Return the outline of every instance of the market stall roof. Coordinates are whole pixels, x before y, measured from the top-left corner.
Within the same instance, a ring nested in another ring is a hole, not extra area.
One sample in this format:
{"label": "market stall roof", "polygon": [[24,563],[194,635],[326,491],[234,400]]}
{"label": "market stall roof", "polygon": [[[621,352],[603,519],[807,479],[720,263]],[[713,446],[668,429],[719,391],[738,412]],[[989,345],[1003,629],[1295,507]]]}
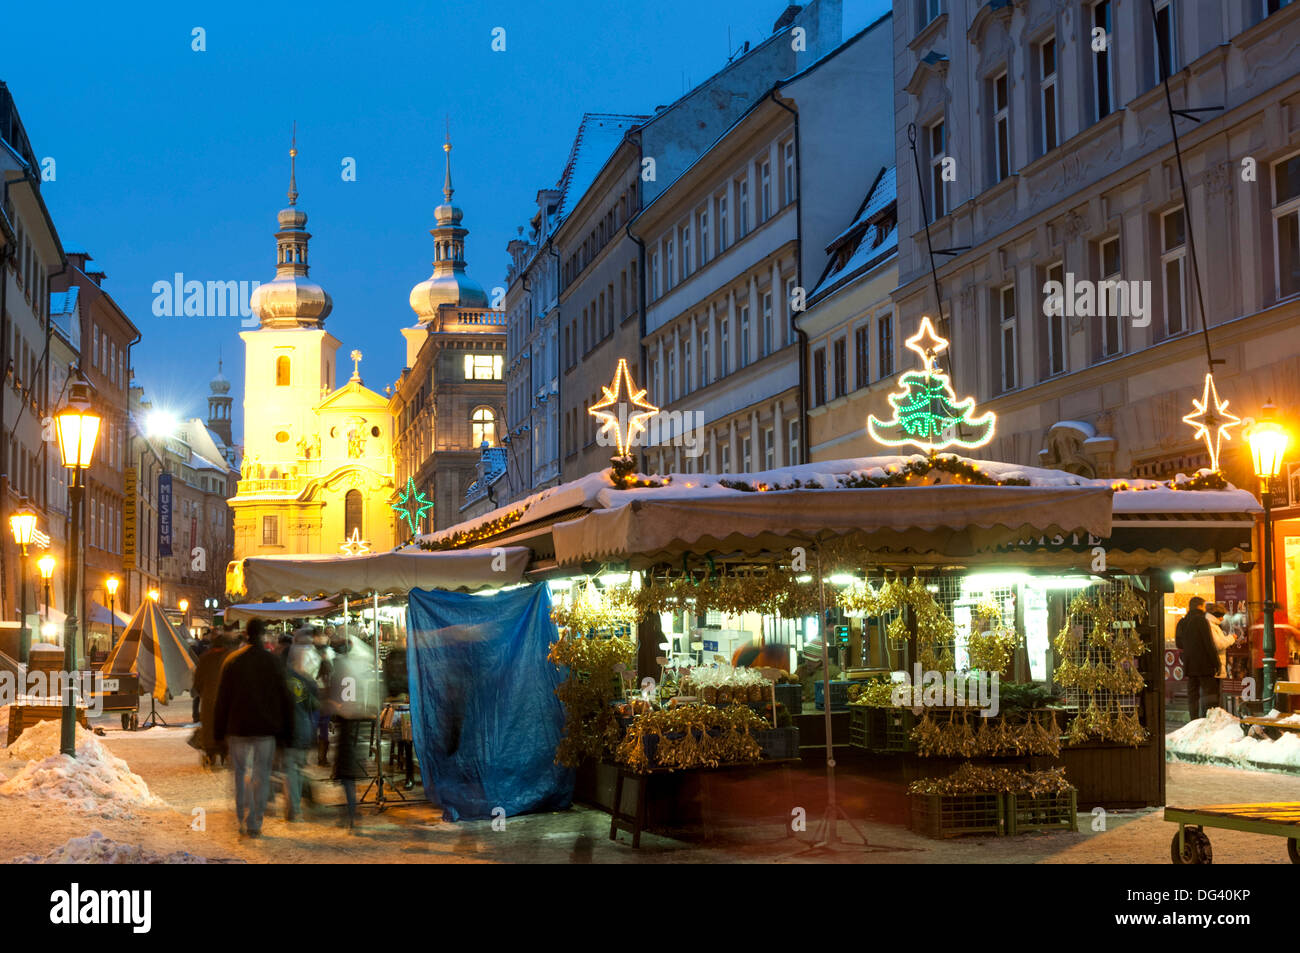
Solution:
{"label": "market stall roof", "polygon": [[329,596],[340,594],[405,593],[415,588],[454,590],[499,587],[519,583],[530,558],[530,550],[520,547],[496,547],[439,552],[411,549],[358,556],[314,555],[251,557],[230,563],[227,572],[227,589],[233,596],[257,599]]}
{"label": "market stall roof", "polygon": [[176,696],[191,688],[195,660],[188,647],[166,617],[165,613],[155,600],[146,598],[101,667],[105,675],[131,673],[139,675],[140,692],[165,702],[169,695]]}
{"label": "market stall roof", "polygon": [[558,566],[599,559],[640,559],[685,552],[754,552],[836,535],[859,534],[868,545],[913,556],[960,557],[977,552],[1034,551],[1051,562],[1053,545],[1092,547],[1116,534],[1112,544],[1167,561],[1214,562],[1249,549],[1247,530],[1260,507],[1254,497],[1207,472],[1166,481],[1086,478],[1064,471],[941,455],[932,462],[920,454],[827,461],[749,474],[677,474],[636,478],[637,486],[615,487],[609,469],[537,493],[471,521],[416,539],[425,548],[494,542],[530,545],[539,562],[553,554]]}
{"label": "market stall roof", "polygon": [[224,610],[224,617],[227,622],[256,619],[277,620],[300,618],[313,618],[331,614],[338,610],[336,604],[327,600],[300,600],[288,602],[280,601],[231,605]]}

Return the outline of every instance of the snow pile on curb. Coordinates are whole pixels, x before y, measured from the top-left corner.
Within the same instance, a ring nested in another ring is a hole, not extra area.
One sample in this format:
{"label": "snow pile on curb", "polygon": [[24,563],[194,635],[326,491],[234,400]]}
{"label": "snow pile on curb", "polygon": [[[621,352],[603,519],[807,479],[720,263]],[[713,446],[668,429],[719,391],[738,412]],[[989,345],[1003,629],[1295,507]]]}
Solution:
{"label": "snow pile on curb", "polygon": [[114,818],[131,817],[133,807],[164,807],[165,803],[151,793],[143,779],[132,772],[125,761],[111,754],[94,735],[78,726],[76,744],[77,758],[73,759],[59,753],[60,723],[49,719],[26,730],[6,751],[11,758],[28,760],[27,765],[12,778],[0,785],[0,795],[35,797],[52,806],[59,803],[72,810]]}
{"label": "snow pile on curb", "polygon": [[[1288,731],[1275,740],[1270,740],[1258,726],[1252,726],[1249,733],[1243,733],[1240,720],[1220,708],[1212,708],[1204,718],[1194,720],[1166,736],[1166,749],[1170,755],[1223,761],[1240,767],[1277,767],[1300,768],[1300,735]],[[1281,712],[1273,711],[1268,716],[1286,724],[1300,724],[1300,715],[1281,716]]]}
{"label": "snow pile on curb", "polygon": [[165,854],[145,848],[138,844],[130,844],[106,838],[96,829],[88,836],[71,839],[61,846],[44,855],[32,854],[13,859],[10,863],[27,864],[205,864],[213,862],[207,858],[181,850]]}
{"label": "snow pile on curb", "polygon": [[8,729],[11,709],[9,705],[0,706],[0,742],[8,738]]}

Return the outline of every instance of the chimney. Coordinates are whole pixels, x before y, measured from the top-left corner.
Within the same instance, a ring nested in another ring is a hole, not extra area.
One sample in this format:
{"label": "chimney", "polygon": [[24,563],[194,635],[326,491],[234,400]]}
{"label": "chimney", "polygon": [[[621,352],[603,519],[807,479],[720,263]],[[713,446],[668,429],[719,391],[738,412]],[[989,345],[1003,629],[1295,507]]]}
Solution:
{"label": "chimney", "polygon": [[780,16],[775,23],[772,29],[773,33],[781,31],[790,26],[803,8],[800,4],[790,4]]}

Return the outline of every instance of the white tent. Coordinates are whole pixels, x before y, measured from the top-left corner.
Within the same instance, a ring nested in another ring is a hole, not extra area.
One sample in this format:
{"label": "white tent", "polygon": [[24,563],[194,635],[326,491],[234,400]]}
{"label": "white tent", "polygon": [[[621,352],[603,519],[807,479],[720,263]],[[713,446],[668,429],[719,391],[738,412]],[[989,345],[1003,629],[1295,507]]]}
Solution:
{"label": "white tent", "polygon": [[332,614],[339,610],[335,604],[328,600],[298,600],[240,604],[228,606],[223,613],[227,623],[258,618],[270,620],[280,620],[300,618],[313,618]]}
{"label": "white tent", "polygon": [[330,596],[339,594],[406,593],[417,587],[449,590],[497,587],[520,583],[531,555],[525,547],[494,547],[437,552],[414,549],[357,556],[315,555],[250,557],[230,563],[227,572],[227,590],[234,596],[262,600],[267,599]]}

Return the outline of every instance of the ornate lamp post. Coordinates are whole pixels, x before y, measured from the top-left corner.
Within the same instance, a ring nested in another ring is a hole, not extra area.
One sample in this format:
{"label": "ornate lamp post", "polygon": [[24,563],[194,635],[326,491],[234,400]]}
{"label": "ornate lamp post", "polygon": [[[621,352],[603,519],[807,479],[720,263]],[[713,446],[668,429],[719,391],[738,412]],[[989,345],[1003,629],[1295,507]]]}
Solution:
{"label": "ornate lamp post", "polygon": [[105,587],[108,593],[110,601],[110,651],[115,647],[116,637],[115,624],[116,620],[115,609],[115,596],[119,586],[120,582],[116,576],[110,576],[105,581]]}
{"label": "ornate lamp post", "polygon": [[28,664],[31,640],[28,625],[27,599],[28,547],[32,541],[37,521],[37,516],[25,497],[21,501],[19,509],[10,517],[10,524],[16,542],[20,548],[20,598],[22,622],[20,631],[19,654],[19,663]]}
{"label": "ornate lamp post", "polygon": [[1271,508],[1272,502],[1271,483],[1280,473],[1289,438],[1286,430],[1274,419],[1276,408],[1269,400],[1262,408],[1260,420],[1251,427],[1247,437],[1250,446],[1255,474],[1261,481],[1261,500],[1264,511],[1263,529],[1264,533],[1263,675],[1262,700],[1266,713],[1273,707],[1276,670],[1275,649],[1273,543]]}
{"label": "ornate lamp post", "polygon": [[61,724],[61,753],[75,758],[75,694],[72,675],[76,670],[76,641],[78,629],[77,596],[83,559],[81,535],[82,507],[84,492],[84,472],[90,467],[101,421],[91,402],[92,389],[78,368],[69,388],[67,402],[55,417],[56,430],[62,464],[68,471],[68,489],[71,518],[69,540],[69,570],[66,577],[66,597],[67,613],[65,625],[64,666],[69,678],[65,685]]}
{"label": "ornate lamp post", "polygon": [[48,622],[48,612],[50,605],[50,584],[56,561],[53,555],[47,553],[38,560],[38,567],[43,584],[44,600],[44,607],[43,620]]}
{"label": "ornate lamp post", "polygon": [[190,636],[190,621],[188,613],[190,604],[187,599],[181,598],[178,603],[178,607],[182,615],[182,624],[185,630],[185,636],[188,640]]}

